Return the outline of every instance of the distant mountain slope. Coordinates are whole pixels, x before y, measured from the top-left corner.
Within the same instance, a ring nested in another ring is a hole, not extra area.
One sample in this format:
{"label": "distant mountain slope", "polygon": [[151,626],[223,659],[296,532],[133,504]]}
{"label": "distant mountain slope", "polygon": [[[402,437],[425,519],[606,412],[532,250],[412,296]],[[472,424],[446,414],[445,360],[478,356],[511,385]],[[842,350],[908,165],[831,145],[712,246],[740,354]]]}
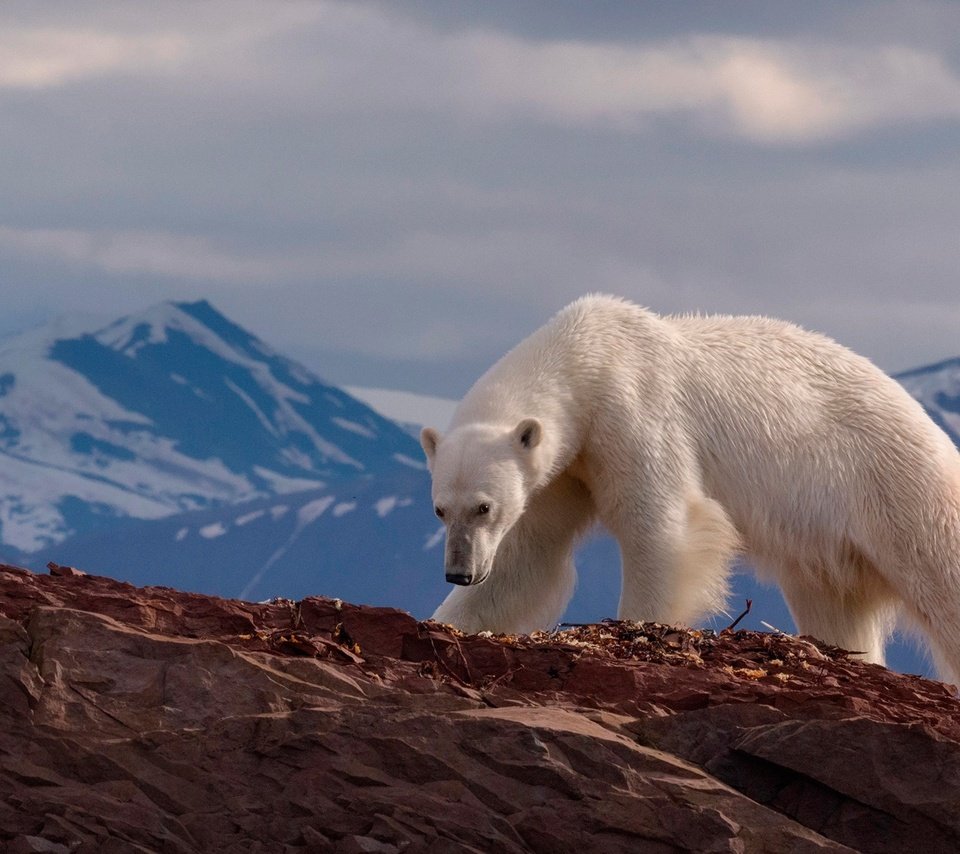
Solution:
{"label": "distant mountain slope", "polygon": [[368,405],[382,415],[396,422],[409,431],[412,435],[419,436],[420,429],[424,426],[432,426],[443,431],[449,424],[458,401],[427,395],[387,389],[346,386],[345,391]]}
{"label": "distant mountain slope", "polygon": [[337,388],[324,383],[218,313],[208,302],[165,303],[93,331],[74,331],[57,324],[2,343],[0,359],[0,540],[26,553],[124,517],[155,519],[179,512],[320,487],[331,480],[402,473],[419,475],[424,469],[419,444],[404,430]]}
{"label": "distant mountain slope", "polygon": [[425,473],[342,480],[321,489],[252,501],[244,504],[186,512],[158,520],[124,519],[107,528],[46,549],[32,563],[36,570],[49,560],[70,563],[137,584],[162,584],[196,592],[236,597],[256,601],[278,596],[297,598],[317,593],[347,599],[359,596],[371,604],[394,604],[426,617],[446,592],[442,563],[443,541],[440,526],[430,510],[429,484]]}
{"label": "distant mountain slope", "polygon": [[950,436],[956,446],[960,447],[960,358],[955,358],[899,374],[895,377],[924,407],[933,420]]}

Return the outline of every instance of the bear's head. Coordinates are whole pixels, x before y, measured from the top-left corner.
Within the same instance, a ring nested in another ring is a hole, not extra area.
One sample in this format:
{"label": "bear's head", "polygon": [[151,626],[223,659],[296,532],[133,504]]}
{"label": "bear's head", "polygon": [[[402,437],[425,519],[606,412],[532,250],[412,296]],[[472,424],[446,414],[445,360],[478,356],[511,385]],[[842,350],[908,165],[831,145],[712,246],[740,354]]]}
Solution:
{"label": "bear's head", "polygon": [[432,494],[436,513],[446,527],[445,568],[447,582],[463,585],[480,584],[487,578],[492,568],[497,550],[504,536],[520,518],[524,511],[527,499],[538,480],[541,468],[538,450],[543,432],[541,422],[527,417],[511,428],[487,424],[472,424],[458,427],[442,437],[433,428],[424,428],[421,433],[421,441],[433,479]]}

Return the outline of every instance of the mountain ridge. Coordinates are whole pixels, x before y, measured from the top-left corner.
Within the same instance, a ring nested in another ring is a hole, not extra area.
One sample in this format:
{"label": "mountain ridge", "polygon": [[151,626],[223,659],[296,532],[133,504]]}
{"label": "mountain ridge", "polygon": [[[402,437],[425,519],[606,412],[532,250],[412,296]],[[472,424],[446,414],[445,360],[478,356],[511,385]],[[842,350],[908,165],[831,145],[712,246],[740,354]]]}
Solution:
{"label": "mountain ridge", "polygon": [[31,552],[97,526],[97,521],[126,516],[151,519],[178,512],[324,486],[328,479],[424,469],[418,445],[404,430],[340,389],[325,383],[220,314],[206,300],[193,303],[163,303],[95,330],[72,331],[64,322],[8,341],[0,349],[0,452],[6,461],[0,476],[0,539],[23,552]]}

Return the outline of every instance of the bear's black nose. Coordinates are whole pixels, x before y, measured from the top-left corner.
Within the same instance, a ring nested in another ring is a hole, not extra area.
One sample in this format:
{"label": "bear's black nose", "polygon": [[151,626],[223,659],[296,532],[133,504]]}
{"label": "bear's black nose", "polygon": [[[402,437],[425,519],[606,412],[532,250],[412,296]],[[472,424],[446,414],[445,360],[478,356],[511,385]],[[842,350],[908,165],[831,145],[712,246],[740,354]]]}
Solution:
{"label": "bear's black nose", "polygon": [[446,573],[446,581],[450,583],[464,586],[471,585],[473,576],[459,573]]}

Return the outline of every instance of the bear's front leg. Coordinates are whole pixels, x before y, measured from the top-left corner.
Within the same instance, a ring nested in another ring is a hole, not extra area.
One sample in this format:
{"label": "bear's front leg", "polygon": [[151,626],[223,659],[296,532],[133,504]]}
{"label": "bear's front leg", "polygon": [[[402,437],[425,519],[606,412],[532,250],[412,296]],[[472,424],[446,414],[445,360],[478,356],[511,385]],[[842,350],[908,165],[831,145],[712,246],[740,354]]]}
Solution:
{"label": "bear's front leg", "polygon": [[561,617],[573,593],[576,580],[573,552],[577,537],[588,528],[594,518],[594,507],[589,493],[581,482],[562,474],[532,497],[523,516],[501,541],[489,576],[483,583],[453,589],[434,614],[433,619],[454,625],[466,632],[488,631],[513,634],[552,629]]}
{"label": "bear's front leg", "polygon": [[503,560],[498,558],[489,577],[481,584],[452,590],[434,613],[432,619],[453,625],[467,633],[490,631],[497,634],[520,634],[552,629],[560,619],[573,592],[577,580],[571,554],[547,556],[533,562],[521,557],[507,544]]}
{"label": "bear's front leg", "polygon": [[728,580],[731,561],[739,546],[738,533],[719,503],[698,492],[668,501],[647,501],[643,516],[628,530],[612,530],[620,542],[622,562],[622,585],[618,616],[622,619],[690,625],[707,614],[723,609],[728,593]]}

